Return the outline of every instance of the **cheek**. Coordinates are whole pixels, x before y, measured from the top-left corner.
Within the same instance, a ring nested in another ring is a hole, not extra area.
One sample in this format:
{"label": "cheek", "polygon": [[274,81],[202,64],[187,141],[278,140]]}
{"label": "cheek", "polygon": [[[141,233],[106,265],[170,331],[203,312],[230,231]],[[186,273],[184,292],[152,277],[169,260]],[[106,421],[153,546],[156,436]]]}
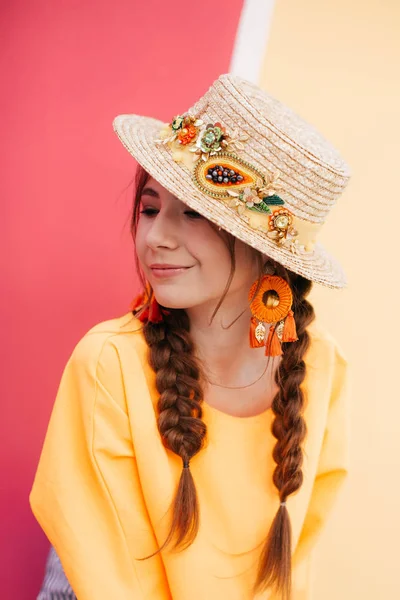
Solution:
{"label": "cheek", "polygon": [[256,258],[256,252],[249,246],[238,240],[236,241],[236,265],[234,277],[232,283],[232,288],[235,289],[242,286],[248,286],[250,287],[259,274],[259,267]]}
{"label": "cheek", "polygon": [[192,255],[196,260],[199,266],[192,291],[200,298],[205,299],[208,297],[218,297],[222,295],[229,277],[231,270],[231,259],[229,251],[224,241],[216,235],[209,234],[201,238],[198,244],[192,238],[188,243]]}
{"label": "cheek", "polygon": [[139,220],[136,233],[134,242],[137,255],[140,263],[143,263],[145,254],[146,242],[145,243],[146,237],[146,228],[143,221]]}
{"label": "cheek", "polygon": [[188,250],[201,266],[204,272],[209,271],[219,271],[220,277],[227,268],[229,273],[231,261],[229,251],[225,243],[215,232],[210,225],[206,224],[202,227],[193,228],[186,236],[185,245]]}

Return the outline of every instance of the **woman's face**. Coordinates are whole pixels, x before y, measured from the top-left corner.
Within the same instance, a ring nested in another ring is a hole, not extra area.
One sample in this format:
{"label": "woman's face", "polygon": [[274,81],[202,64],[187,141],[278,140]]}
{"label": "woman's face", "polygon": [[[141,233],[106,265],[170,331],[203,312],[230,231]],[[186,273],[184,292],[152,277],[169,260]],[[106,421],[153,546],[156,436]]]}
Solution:
{"label": "woman's face", "polygon": [[[211,223],[178,199],[152,178],[149,178],[142,192],[139,218],[136,237],[136,249],[139,261],[146,277],[153,289],[157,300],[161,305],[172,308],[191,308],[211,301],[216,303],[223,294],[231,269],[231,261],[230,254],[225,242]],[[226,298],[232,295],[247,297],[248,290],[258,274],[255,251],[250,247],[236,239],[235,253],[236,257],[235,274]]]}

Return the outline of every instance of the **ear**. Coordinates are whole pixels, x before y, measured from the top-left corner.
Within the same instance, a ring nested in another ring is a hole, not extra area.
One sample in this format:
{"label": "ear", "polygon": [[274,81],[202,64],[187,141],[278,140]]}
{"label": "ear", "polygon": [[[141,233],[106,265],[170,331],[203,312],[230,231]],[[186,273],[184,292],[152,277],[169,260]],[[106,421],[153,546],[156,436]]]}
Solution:
{"label": "ear", "polygon": [[268,275],[274,275],[276,271],[276,268],[274,263],[271,258],[266,258],[268,259],[264,261],[263,268],[263,274]]}

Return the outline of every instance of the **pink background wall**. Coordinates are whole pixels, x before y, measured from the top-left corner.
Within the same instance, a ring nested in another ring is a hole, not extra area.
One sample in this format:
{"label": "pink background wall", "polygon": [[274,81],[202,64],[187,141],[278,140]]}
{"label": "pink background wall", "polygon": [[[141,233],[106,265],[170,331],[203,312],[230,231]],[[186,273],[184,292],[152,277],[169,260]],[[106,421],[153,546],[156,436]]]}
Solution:
{"label": "pink background wall", "polygon": [[15,0],[1,7],[0,31],[3,92],[1,97],[2,123],[2,155],[1,206],[3,210],[1,238],[4,242],[1,311],[3,318],[2,364],[4,369],[1,418],[0,571],[0,597],[4,600],[33,600],[40,588],[48,543],[30,512],[28,497],[55,394],[65,362],[78,339],[95,323],[127,312],[135,288],[132,247],[127,225],[133,188],[123,191],[131,179],[135,164],[112,131],[112,119],[117,113],[130,112],[153,115],[165,120],[188,108],[219,74],[227,71],[243,0],[203,1],[201,5],[182,0],[136,2],[132,0],[94,1]]}

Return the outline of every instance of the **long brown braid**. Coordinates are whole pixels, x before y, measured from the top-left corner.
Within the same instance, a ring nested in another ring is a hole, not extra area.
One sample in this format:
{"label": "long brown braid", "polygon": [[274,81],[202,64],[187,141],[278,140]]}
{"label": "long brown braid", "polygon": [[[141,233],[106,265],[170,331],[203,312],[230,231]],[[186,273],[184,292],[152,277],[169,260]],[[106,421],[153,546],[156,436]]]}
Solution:
{"label": "long brown braid", "polygon": [[145,323],[143,330],[144,336],[149,348],[149,363],[156,374],[156,386],[160,396],[158,402],[158,426],[164,445],[182,459],[183,467],[175,499],[173,505],[172,523],[169,534],[162,547],[163,548],[175,537],[173,548],[188,546],[197,535],[199,524],[199,510],[196,490],[189,466],[190,459],[202,449],[206,434],[206,426],[202,419],[202,410],[201,403],[203,399],[200,381],[200,370],[194,355],[194,349],[189,333],[189,318],[184,310],[172,310],[169,315],[165,315],[162,323]]}
{"label": "long brown braid", "polygon": [[[194,354],[194,347],[190,337],[190,321],[184,309],[169,309],[164,314],[162,323],[146,323],[143,328],[144,336],[149,348],[148,360],[156,375],[156,386],[160,395],[158,403],[158,426],[164,445],[182,458],[182,471],[172,507],[172,519],[169,533],[164,543],[153,556],[174,540],[172,548],[184,549],[194,542],[199,526],[199,508],[195,484],[189,468],[189,460],[202,449],[206,436],[206,427],[202,420],[203,378],[201,366]],[[274,262],[276,274],[284,278],[290,285],[293,295],[293,311],[297,330],[298,342],[282,344],[283,356],[274,378],[279,388],[271,407],[275,417],[272,426],[272,433],[277,440],[273,452],[273,458],[277,465],[274,471],[273,480],[282,503],[301,487],[303,480],[302,465],[303,461],[302,446],[307,430],[303,416],[304,394],[300,386],[304,379],[306,370],[304,356],[311,341],[306,327],[315,319],[314,309],[306,299],[313,285],[310,281]],[[291,528],[290,517],[286,507],[281,505],[272,523],[261,554],[254,592],[270,587],[285,600],[289,600],[291,593]],[[149,177],[146,171],[139,166],[136,178],[136,186],[131,225],[131,230],[134,240],[138,221],[141,193]],[[235,262],[235,239],[221,231],[226,240],[232,263],[232,270],[224,294],[218,303],[214,315],[222,303],[234,274]],[[144,287],[146,283],[136,255],[136,264]],[[262,274],[262,255],[258,254],[260,278]]]}
{"label": "long brown braid", "polygon": [[[277,465],[273,474],[273,481],[279,492],[280,502],[286,501],[287,497],[297,491],[303,483],[303,474],[301,469],[303,461],[302,444],[306,436],[307,430],[303,414],[305,400],[303,391],[300,386],[305,377],[306,371],[304,356],[310,344],[310,337],[306,328],[315,318],[313,306],[305,299],[312,287],[312,283],[303,277],[293,273],[280,265],[276,265],[276,274],[284,278],[290,285],[293,295],[293,309],[298,338],[295,343],[282,343],[283,355],[275,376],[279,389],[272,403],[272,409],[275,417],[272,426],[272,432],[277,441],[273,450],[273,458]],[[290,518],[286,506],[280,506],[270,528],[260,559],[259,569],[254,591],[274,587],[277,593],[281,593],[282,600],[288,600],[291,595],[291,527]]]}

